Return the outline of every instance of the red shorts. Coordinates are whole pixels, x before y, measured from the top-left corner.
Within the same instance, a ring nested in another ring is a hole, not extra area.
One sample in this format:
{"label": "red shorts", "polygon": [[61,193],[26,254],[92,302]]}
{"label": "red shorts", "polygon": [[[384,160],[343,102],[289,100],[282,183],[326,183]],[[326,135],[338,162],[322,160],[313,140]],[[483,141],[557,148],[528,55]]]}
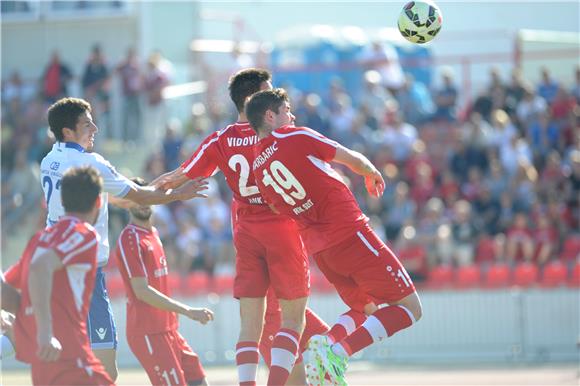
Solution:
{"label": "red shorts", "polygon": [[75,360],[61,360],[54,362],[36,362],[31,365],[31,375],[33,385],[87,385],[104,386],[115,385],[106,372],[103,366],[96,357],[93,356],[88,358]]}
{"label": "red shorts", "polygon": [[[348,306],[357,311],[364,312],[364,302],[387,303],[394,303],[415,292],[415,287],[404,267],[393,253],[367,224],[358,231],[350,238],[332,247],[315,254],[314,259],[325,276],[336,288],[339,295]],[[366,300],[361,294],[368,296]]]}
{"label": "red shorts", "polygon": [[[267,366],[270,367],[272,342],[276,333],[280,330],[281,322],[281,310],[278,302],[275,296],[269,290],[267,298],[267,307],[265,317],[265,322],[261,338],[260,339],[259,351]],[[300,341],[299,354],[306,350],[308,341],[312,336],[326,333],[330,328],[321,318],[308,308],[306,308],[306,325]]]}
{"label": "red shorts", "polygon": [[279,215],[257,215],[238,213],[233,215],[233,238],[236,251],[236,275],[234,283],[234,297],[265,297],[270,285],[278,298],[290,300],[309,296],[309,262],[295,222],[287,217]]}
{"label": "red shorts", "polygon": [[187,385],[188,382],[199,381],[205,378],[205,373],[197,355],[193,351],[177,330],[168,332],[146,335],[127,335],[127,340],[131,350],[137,358],[145,370],[150,380],[153,385],[167,384],[176,385]]}

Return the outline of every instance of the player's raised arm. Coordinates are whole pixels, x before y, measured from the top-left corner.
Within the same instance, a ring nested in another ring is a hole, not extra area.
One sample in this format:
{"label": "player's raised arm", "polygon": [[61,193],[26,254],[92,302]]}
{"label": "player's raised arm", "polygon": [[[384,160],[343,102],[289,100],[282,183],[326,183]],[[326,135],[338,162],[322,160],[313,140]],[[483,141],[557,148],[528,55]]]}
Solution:
{"label": "player's raised arm", "polygon": [[51,296],[53,285],[53,273],[63,267],[63,263],[54,251],[50,249],[38,252],[38,255],[34,256],[30,265],[28,283],[29,294],[37,328],[37,338],[38,348],[37,355],[40,360],[50,362],[58,359],[62,350],[60,343],[56,339],[53,334],[51,312]]}
{"label": "player's raised arm", "polygon": [[208,180],[202,178],[198,178],[190,181],[175,189],[164,190],[153,186],[142,186],[134,185],[123,198],[130,200],[140,205],[153,205],[164,204],[179,200],[188,200],[194,198],[205,198],[208,196],[202,192],[207,189]]}
{"label": "player's raised arm", "polygon": [[364,177],[367,190],[371,196],[379,197],[383,194],[385,187],[385,183],[381,174],[373,164],[362,154],[356,151],[347,148],[341,145],[339,145],[336,150],[336,154],[333,160],[335,162],[343,164],[349,167],[355,173]]}

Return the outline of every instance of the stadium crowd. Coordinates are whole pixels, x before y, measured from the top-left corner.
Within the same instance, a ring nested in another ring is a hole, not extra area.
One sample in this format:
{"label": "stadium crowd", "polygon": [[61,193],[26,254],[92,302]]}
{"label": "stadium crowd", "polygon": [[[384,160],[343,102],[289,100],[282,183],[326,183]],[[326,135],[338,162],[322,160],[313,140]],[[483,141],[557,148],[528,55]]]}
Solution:
{"label": "stadium crowd", "polygon": [[[326,94],[307,93],[288,85],[297,125],[310,127],[368,156],[382,171],[387,181],[387,188],[382,199],[371,198],[364,191],[363,181],[342,169],[345,179],[355,192],[364,212],[371,216],[372,225],[398,254],[416,282],[424,280],[439,267],[468,267],[476,264],[485,271],[498,262],[510,266],[522,261],[529,262],[541,269],[552,261],[560,261],[569,268],[580,260],[579,212],[580,176],[580,67],[575,69],[575,83],[570,85],[553,78],[547,68],[542,69],[540,83],[532,84],[514,69],[510,77],[491,67],[487,87],[468,103],[461,102],[462,92],[450,70],[443,70],[437,87],[430,88],[407,75],[399,84],[385,83],[381,67],[368,64],[358,97],[351,97],[339,79],[332,81]],[[155,110],[163,107],[162,89],[171,82],[166,61],[156,52],[143,67],[132,50],[116,65],[109,65],[99,46],[95,45],[79,78],[83,96],[93,104],[96,124],[106,129],[110,124],[110,87],[112,78],[118,76],[122,89],[123,142],[145,142],[143,124],[155,122],[160,144],[147,158],[145,165],[131,171],[151,179],[177,167],[207,134],[236,119],[233,106],[227,111],[214,106],[194,110],[190,120],[182,123],[176,120],[161,121]],[[2,238],[18,232],[24,217],[39,217],[39,227],[45,216],[38,213],[43,201],[38,169],[39,162],[50,149],[53,141],[47,130],[46,109],[50,103],[69,93],[69,82],[77,75],[55,52],[36,83],[23,81],[17,71],[2,83]],[[177,273],[203,269],[209,276],[233,273],[229,202],[230,194],[223,181],[216,179],[207,200],[194,200],[155,207],[155,222],[165,246],[169,263]],[[127,220],[123,211],[112,209],[112,243]]]}

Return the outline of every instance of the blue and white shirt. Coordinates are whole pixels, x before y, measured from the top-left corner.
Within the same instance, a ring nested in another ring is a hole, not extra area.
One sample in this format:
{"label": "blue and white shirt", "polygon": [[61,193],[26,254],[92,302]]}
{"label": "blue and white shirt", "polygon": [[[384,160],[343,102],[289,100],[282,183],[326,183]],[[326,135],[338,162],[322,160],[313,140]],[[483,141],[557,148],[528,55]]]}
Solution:
{"label": "blue and white shirt", "polygon": [[111,164],[99,154],[85,152],[84,148],[77,143],[69,142],[56,142],[50,152],[45,156],[40,165],[41,173],[41,181],[48,209],[47,226],[54,225],[65,212],[61,201],[60,182],[65,171],[72,167],[92,165],[100,174],[104,183],[104,191],[101,196],[102,204],[97,221],[94,226],[100,237],[98,250],[97,261],[99,267],[106,265],[109,255],[108,226],[108,192],[119,198],[123,198],[135,184],[131,181],[117,172]]}

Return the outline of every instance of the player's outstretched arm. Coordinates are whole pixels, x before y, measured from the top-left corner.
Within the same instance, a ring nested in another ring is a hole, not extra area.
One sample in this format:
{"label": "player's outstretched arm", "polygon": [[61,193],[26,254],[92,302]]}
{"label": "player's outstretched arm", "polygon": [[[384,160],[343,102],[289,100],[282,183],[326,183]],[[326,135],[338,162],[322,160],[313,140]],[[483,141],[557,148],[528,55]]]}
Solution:
{"label": "player's outstretched arm", "polygon": [[190,181],[175,189],[164,190],[153,186],[142,186],[134,185],[123,198],[130,200],[140,205],[158,205],[180,200],[188,200],[194,198],[205,198],[208,196],[202,192],[207,189],[208,181],[203,178],[198,178]]}
{"label": "player's outstretched arm", "polygon": [[343,164],[350,168],[355,173],[364,177],[367,190],[371,196],[378,197],[383,194],[385,187],[385,183],[381,174],[373,164],[362,154],[356,151],[347,148],[341,145],[339,145],[336,151],[336,154],[333,161]]}
{"label": "player's outstretched arm", "polygon": [[59,341],[54,337],[52,329],[51,304],[51,295],[53,284],[53,273],[64,266],[54,251],[50,250],[46,250],[33,257],[29,270],[28,286],[31,303],[37,327],[37,342],[38,346],[37,357],[42,361],[56,361],[59,357],[62,351],[62,347]]}
{"label": "player's outstretched arm", "polygon": [[150,185],[164,190],[171,189],[175,189],[181,186],[190,180],[187,175],[183,173],[182,167],[178,167],[178,168],[170,172],[163,174],[152,181]]}
{"label": "player's outstretched arm", "polygon": [[146,278],[142,277],[134,277],[130,279],[131,285],[137,299],[146,303],[156,308],[181,314],[199,322],[205,324],[214,319],[214,315],[211,310],[204,308],[192,308],[166,295],[149,285]]}

